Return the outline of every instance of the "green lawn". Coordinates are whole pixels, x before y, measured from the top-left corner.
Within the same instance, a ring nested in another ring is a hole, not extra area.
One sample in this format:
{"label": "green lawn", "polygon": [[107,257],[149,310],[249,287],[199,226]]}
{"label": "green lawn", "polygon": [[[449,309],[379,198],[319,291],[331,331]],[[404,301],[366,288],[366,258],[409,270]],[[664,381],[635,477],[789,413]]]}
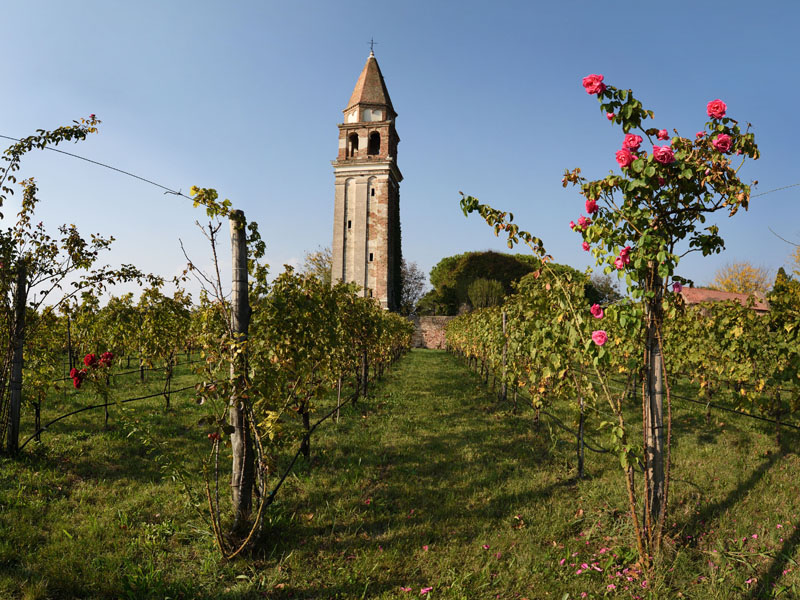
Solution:
{"label": "green lawn", "polygon": [[[205,412],[186,393],[174,399],[169,413],[158,398],[126,406],[125,426],[112,413],[111,428],[104,430],[101,411],[89,411],[53,426],[40,444],[31,443],[20,460],[0,459],[0,598],[409,598],[416,597],[457,599],[574,598],[797,598],[799,550],[797,436],[785,433],[778,448],[772,426],[718,412],[707,426],[702,406],[676,404],[670,529],[664,563],[652,580],[628,568],[635,559],[621,471],[614,456],[587,452],[586,479],[575,481],[575,439],[545,419],[536,426],[531,409],[514,416],[510,404],[498,404],[487,388],[457,360],[444,352],[418,350],[403,358],[371,391],[373,397],[343,411],[340,423],[326,422],[314,433],[311,464],[301,461],[269,511],[264,533],[251,555],[225,563],[218,559],[210,529],[171,474],[176,465],[193,472],[192,487],[200,489],[199,458],[210,449],[206,435],[194,425]],[[70,391],[50,400],[45,418],[89,402],[87,395]],[[158,390],[158,382],[142,387],[134,379],[116,392],[123,398]],[[550,407],[569,427],[576,421],[568,406]],[[163,440],[165,447],[152,449],[149,438]],[[192,376],[183,374],[174,387],[191,382]],[[129,432],[135,426],[149,429],[147,435]]]}

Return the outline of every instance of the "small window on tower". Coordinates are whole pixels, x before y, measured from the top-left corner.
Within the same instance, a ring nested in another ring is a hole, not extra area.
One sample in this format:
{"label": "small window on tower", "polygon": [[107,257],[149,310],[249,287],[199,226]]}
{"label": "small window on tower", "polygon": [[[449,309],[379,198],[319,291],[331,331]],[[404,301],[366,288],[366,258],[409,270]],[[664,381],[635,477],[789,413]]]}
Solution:
{"label": "small window on tower", "polygon": [[371,190],[371,196],[375,197],[375,190],[373,187]]}
{"label": "small window on tower", "polygon": [[373,293],[371,289],[369,291],[369,297],[371,298],[373,297]]}
{"label": "small window on tower", "polygon": [[380,150],[380,134],[377,132],[372,132],[369,137],[367,155],[378,155]]}
{"label": "small window on tower", "polygon": [[349,136],[348,152],[348,156],[352,157],[356,155],[359,147],[359,138],[357,133],[354,133]]}
{"label": "small window on tower", "polygon": [[348,220],[347,224],[347,228],[350,229],[351,229],[351,220]]}
{"label": "small window on tower", "polygon": [[369,261],[372,262],[373,260],[373,253],[370,253],[369,256]]}

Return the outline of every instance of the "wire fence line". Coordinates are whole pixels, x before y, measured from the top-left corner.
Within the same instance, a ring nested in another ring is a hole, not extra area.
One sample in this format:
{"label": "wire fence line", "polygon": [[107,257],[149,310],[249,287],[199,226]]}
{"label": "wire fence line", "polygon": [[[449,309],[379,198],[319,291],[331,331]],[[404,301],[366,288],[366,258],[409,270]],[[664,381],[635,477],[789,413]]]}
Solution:
{"label": "wire fence line", "polygon": [[[688,397],[684,395],[670,392],[670,398],[695,404],[719,410],[752,419],[777,425],[777,426],[800,431],[800,426],[770,418],[745,412],[710,401],[706,401]],[[580,434],[570,429],[561,421],[553,415],[540,408],[538,411],[557,423],[558,427],[578,438]],[[615,391],[620,392],[624,391],[625,381],[612,378],[607,380],[619,386]],[[598,444],[598,449],[591,448],[589,444],[585,444],[586,448],[597,453],[610,452],[610,450],[604,449]],[[518,393],[532,401],[531,396],[518,389]],[[486,365],[487,379],[490,372],[495,376],[498,375]],[[589,378],[592,382],[597,385],[601,383],[599,379],[590,377]],[[718,379],[717,383],[728,383]],[[787,414],[791,415],[796,413],[796,411]],[[585,432],[582,436],[586,439]],[[780,391],[779,387],[774,389]]]}
{"label": "wire fence line", "polygon": [[[163,391],[146,395],[127,399],[90,405],[69,412],[61,415],[53,419],[41,427],[24,441],[19,448],[19,452],[33,439],[46,430],[55,423],[74,415],[90,410],[112,406],[118,404],[124,404],[164,396],[165,392]],[[197,383],[177,389],[170,390],[169,394],[174,394],[186,391],[190,389],[195,390],[197,385],[203,382],[197,382]]]}
{"label": "wire fence line", "polygon": [[[166,371],[168,367],[148,367],[142,366],[131,370],[117,373],[110,373],[109,377],[115,377],[133,374],[137,374],[142,372],[157,371]],[[176,363],[173,367],[186,366],[199,363],[204,361],[204,359],[198,359],[180,363]],[[56,383],[64,381],[68,381],[72,379],[70,376],[65,377],[52,380],[52,383]]]}

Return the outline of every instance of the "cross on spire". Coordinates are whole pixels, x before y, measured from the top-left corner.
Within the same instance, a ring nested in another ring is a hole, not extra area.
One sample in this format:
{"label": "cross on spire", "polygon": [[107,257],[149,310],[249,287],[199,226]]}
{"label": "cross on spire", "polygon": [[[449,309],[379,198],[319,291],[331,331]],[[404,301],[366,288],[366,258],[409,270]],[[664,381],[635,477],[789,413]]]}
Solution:
{"label": "cross on spire", "polygon": [[370,54],[373,55],[374,55],[374,45],[376,45],[378,43],[373,41],[375,40],[372,37],[369,43],[370,45]]}

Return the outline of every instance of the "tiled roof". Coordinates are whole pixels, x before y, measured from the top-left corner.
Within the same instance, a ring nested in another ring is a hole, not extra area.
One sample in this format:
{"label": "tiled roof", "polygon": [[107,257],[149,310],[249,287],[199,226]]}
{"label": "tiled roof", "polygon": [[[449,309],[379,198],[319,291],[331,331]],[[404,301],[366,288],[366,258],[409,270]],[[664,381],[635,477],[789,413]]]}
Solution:
{"label": "tiled roof", "polygon": [[382,105],[387,106],[391,115],[394,116],[394,110],[381,72],[376,59],[371,52],[359,77],[349,102],[345,110],[346,110],[357,104]]}
{"label": "tiled roof", "polygon": [[[748,306],[749,294],[727,292],[705,288],[696,288],[684,287],[681,293],[687,305],[696,304],[704,302],[713,302],[733,300],[738,302],[744,306]],[[755,295],[752,309],[761,312],[765,312],[769,311],[769,304],[763,296]]]}

